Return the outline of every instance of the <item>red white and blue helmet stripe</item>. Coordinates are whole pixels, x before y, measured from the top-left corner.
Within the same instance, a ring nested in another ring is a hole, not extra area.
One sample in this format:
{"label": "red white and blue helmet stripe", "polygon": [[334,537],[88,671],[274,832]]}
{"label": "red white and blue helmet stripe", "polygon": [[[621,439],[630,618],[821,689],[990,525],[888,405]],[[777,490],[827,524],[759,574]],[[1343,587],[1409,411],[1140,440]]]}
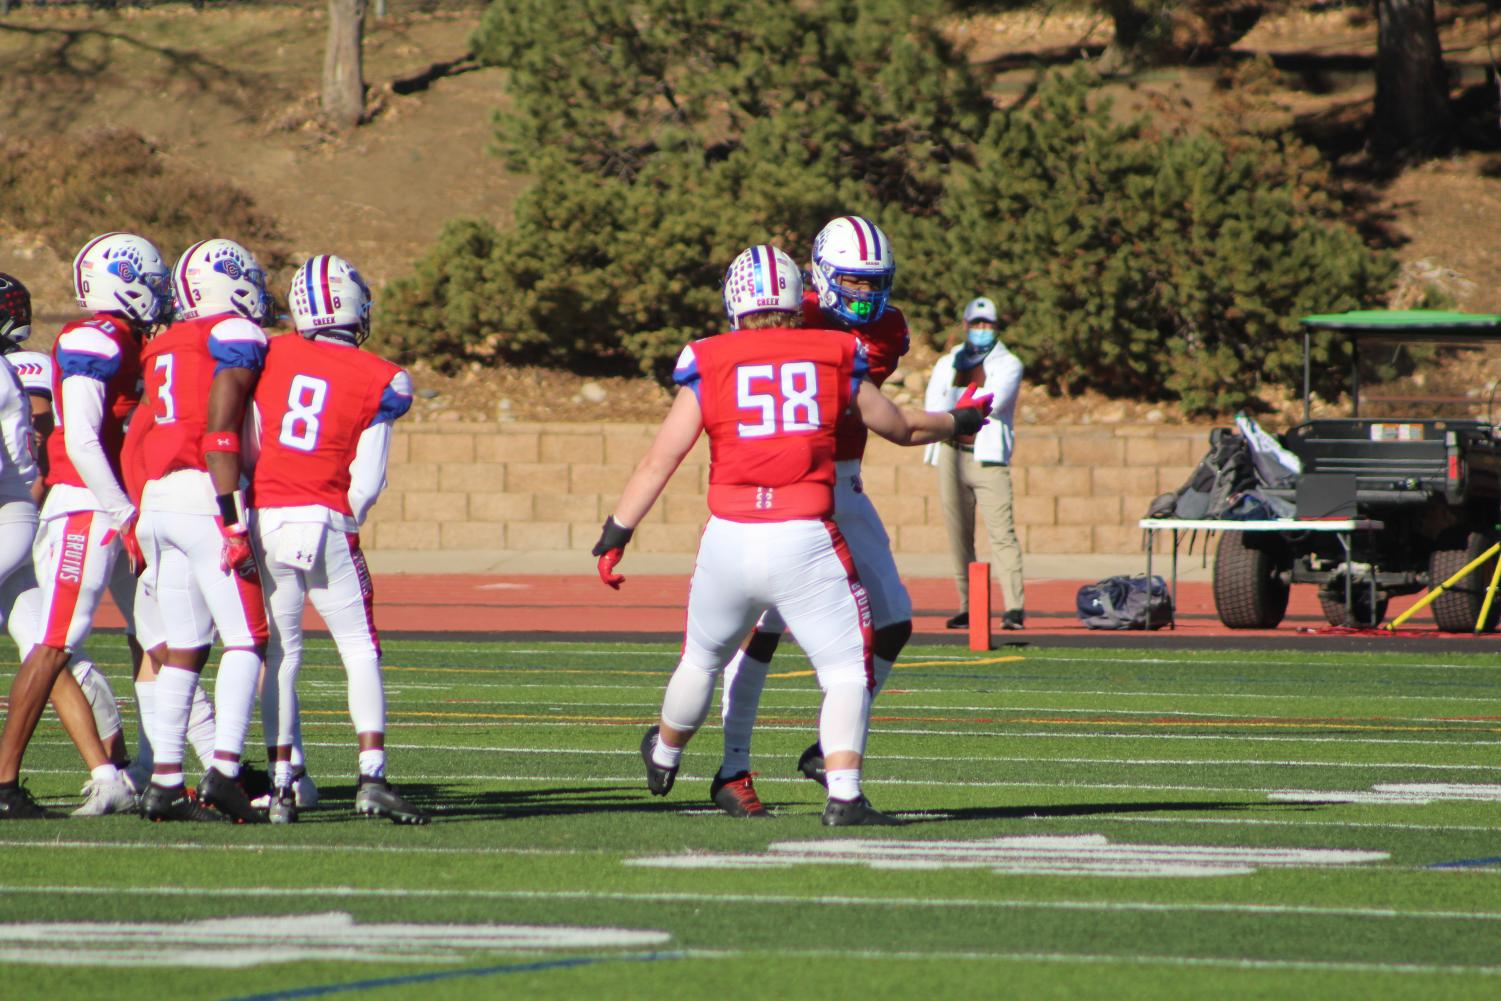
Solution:
{"label": "red white and blue helmet stripe", "polygon": [[859,256],[862,262],[878,265],[882,264],[889,255],[889,248],[885,246],[883,234],[875,225],[865,218],[857,216],[848,216],[844,219],[850,223],[856,238]]}

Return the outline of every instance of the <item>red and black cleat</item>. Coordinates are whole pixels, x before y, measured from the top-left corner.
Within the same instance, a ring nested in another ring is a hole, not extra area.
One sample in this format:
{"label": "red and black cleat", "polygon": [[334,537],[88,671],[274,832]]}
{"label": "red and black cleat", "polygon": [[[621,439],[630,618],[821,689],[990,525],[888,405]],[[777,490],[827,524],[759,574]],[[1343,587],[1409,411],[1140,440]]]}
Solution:
{"label": "red and black cleat", "polygon": [[771,818],[772,814],[760,800],[753,784],[754,772],[742,771],[728,778],[717,775],[711,785],[710,796],[715,805],[732,817],[741,818]]}

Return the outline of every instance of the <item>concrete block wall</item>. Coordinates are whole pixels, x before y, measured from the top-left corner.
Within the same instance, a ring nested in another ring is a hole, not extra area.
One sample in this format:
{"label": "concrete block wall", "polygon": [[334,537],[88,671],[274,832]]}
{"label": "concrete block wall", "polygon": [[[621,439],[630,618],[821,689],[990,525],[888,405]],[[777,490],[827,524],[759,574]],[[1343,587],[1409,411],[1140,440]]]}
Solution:
{"label": "concrete block wall", "polygon": [[[518,423],[401,423],[392,442],[388,488],[371,514],[362,539],[369,550],[580,550],[592,546],[622,487],[654,436],[656,426]],[[1096,425],[1021,426],[1013,471],[1017,526],[1025,551],[1052,555],[1139,552],[1142,538],[1136,523],[1154,496],[1181,486],[1207,447],[1208,426]],[[864,480],[899,553],[946,554],[947,546],[934,469],[922,463],[922,448],[904,449],[872,437],[864,465]],[[641,552],[692,553],[706,516],[708,443],[700,440],[632,543]],[[988,547],[979,531],[982,559]]]}

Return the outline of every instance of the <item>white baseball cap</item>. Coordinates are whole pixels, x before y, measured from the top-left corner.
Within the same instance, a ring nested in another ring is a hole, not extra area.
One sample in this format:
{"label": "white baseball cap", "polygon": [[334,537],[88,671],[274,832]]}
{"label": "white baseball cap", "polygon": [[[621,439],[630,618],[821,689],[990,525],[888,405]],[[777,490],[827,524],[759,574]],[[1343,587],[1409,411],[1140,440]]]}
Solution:
{"label": "white baseball cap", "polygon": [[977,320],[982,320],[995,323],[999,320],[995,304],[989,298],[980,297],[971,301],[964,310],[963,318],[965,323],[969,324]]}

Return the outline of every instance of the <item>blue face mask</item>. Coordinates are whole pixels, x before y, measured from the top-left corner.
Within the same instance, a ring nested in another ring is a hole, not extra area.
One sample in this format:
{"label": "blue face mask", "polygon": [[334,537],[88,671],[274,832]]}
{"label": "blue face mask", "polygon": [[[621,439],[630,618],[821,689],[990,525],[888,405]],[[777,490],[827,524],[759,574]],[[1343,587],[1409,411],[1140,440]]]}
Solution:
{"label": "blue face mask", "polygon": [[971,328],[967,330],[966,345],[971,352],[980,353],[987,353],[996,345],[997,333],[994,329],[983,329]]}

